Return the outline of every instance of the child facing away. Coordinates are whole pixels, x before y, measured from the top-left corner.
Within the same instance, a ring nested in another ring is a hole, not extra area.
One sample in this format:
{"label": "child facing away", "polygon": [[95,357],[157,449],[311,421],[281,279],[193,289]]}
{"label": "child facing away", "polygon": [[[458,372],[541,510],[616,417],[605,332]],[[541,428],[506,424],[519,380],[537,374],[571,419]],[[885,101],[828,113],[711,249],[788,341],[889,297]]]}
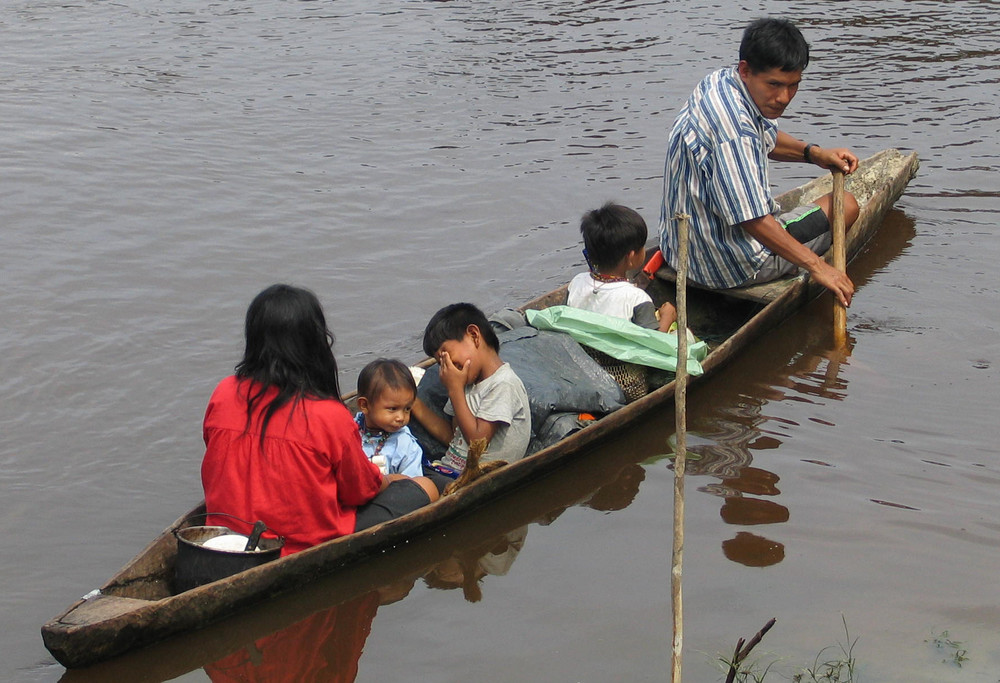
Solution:
{"label": "child facing away", "polygon": [[499,461],[513,462],[524,457],[530,439],[531,421],[528,398],[523,383],[510,366],[499,357],[499,339],[485,316],[474,304],[457,303],[442,308],[429,321],[423,337],[423,350],[439,362],[440,379],[448,394],[448,401],[444,409],[450,420],[442,417],[418,398],[414,403],[412,414],[432,436],[448,446],[441,463],[459,474],[465,467],[469,444],[479,439],[487,439],[488,447],[482,458],[482,462]]}
{"label": "child facing away", "polygon": [[357,403],[360,410],[355,418],[361,434],[363,450],[370,460],[381,469],[383,474],[400,474],[413,478],[423,476],[422,462],[423,452],[416,439],[407,427],[417,392],[416,384],[410,371],[401,361],[381,358],[368,364],[359,374]]}
{"label": "child facing away", "polygon": [[648,231],[645,222],[637,212],[627,207],[608,202],[600,208],[590,211],[583,216],[580,228],[584,243],[584,251],[590,270],[575,276],[569,284],[567,302],[569,306],[628,320],[642,327],[667,332],[676,320],[676,308],[667,301],[657,310],[648,294],[627,279],[626,272],[641,268],[645,262],[645,246]]}

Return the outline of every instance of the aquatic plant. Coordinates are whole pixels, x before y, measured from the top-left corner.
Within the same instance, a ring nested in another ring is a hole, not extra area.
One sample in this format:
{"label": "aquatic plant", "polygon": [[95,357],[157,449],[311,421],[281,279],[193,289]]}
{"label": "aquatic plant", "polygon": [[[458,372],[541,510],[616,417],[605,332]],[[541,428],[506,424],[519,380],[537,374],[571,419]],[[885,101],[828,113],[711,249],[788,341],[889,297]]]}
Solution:
{"label": "aquatic plant", "polygon": [[838,642],[837,646],[841,654],[820,662],[826,652],[832,650],[835,646],[829,646],[821,650],[817,655],[811,668],[807,668],[792,677],[796,683],[806,682],[817,683],[854,683],[856,661],[853,655],[853,651],[858,639],[851,639],[845,616],[842,615],[846,644]]}
{"label": "aquatic plant", "polygon": [[[842,615],[846,642],[823,648],[816,656],[811,667],[805,667],[791,677],[795,683],[856,683],[856,660],[853,653],[858,638],[852,639],[845,619]],[[727,671],[726,683],[761,683],[780,659],[775,658],[765,665],[761,658],[748,660],[747,655],[774,623],[773,619],[745,646],[741,638],[732,657],[720,656],[716,659],[723,671]],[[839,648],[839,654],[827,657],[826,653]],[[941,640],[946,645],[953,641]],[[943,635],[947,637],[947,631]]]}
{"label": "aquatic plant", "polygon": [[942,663],[952,663],[961,668],[964,662],[969,660],[968,651],[961,641],[957,641],[951,638],[948,630],[944,630],[937,636],[930,640],[924,642],[931,642],[939,649],[948,649],[952,651],[950,656],[942,660]]}
{"label": "aquatic plant", "polygon": [[717,660],[722,671],[731,672],[725,681],[736,683],[761,683],[769,672],[781,659],[776,658],[764,665],[761,659],[757,659],[750,661],[735,661],[720,655]]}

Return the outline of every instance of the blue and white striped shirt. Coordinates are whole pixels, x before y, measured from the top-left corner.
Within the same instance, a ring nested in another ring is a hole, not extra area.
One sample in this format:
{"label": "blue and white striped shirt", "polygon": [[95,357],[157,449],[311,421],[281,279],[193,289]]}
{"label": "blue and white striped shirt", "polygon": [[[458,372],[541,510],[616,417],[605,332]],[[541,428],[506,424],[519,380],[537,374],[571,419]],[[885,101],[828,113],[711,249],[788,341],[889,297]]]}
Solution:
{"label": "blue and white striped shirt", "polygon": [[670,134],[665,169],[660,221],[660,243],[666,262],[676,269],[678,243],[676,213],[689,214],[690,238],[689,278],[711,288],[737,287],[753,276],[771,252],[740,227],[739,223],[777,212],[777,206],[772,197],[768,177],[767,156],[776,146],[778,129],[775,121],[764,117],[754,103],[733,66],[712,73],[701,81],[681,111]]}

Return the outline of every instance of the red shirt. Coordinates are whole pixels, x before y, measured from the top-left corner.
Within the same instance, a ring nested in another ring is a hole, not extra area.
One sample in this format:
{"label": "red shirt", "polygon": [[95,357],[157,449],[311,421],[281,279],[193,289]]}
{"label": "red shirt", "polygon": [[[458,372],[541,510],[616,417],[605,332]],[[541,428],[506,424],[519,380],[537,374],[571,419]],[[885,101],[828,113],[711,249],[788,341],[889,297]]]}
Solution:
{"label": "red shirt", "polygon": [[382,476],[378,468],[368,460],[362,449],[359,430],[346,406],[333,399],[303,399],[293,409],[291,401],[275,413],[268,424],[263,451],[260,444],[260,417],[266,404],[278,391],[272,387],[257,405],[247,433],[247,395],[252,381],[228,377],[218,385],[207,407],[204,422],[205,455],[201,473],[208,512],[231,514],[250,523],[245,525],[229,517],[208,517],[207,525],[220,524],[247,535],[254,521],[261,520],[276,534],[285,537],[284,556],[354,531],[357,507],[369,502],[380,491]]}

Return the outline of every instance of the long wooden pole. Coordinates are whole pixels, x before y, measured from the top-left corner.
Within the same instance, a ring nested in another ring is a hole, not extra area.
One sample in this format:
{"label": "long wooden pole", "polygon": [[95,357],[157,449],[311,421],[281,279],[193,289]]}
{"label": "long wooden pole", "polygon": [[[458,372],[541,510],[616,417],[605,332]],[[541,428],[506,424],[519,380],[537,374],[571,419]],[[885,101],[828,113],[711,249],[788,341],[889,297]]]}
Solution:
{"label": "long wooden pole", "polygon": [[672,683],[681,683],[683,632],[682,568],[684,537],[684,481],[686,465],[686,420],[687,356],[688,352],[686,286],[688,263],[688,215],[679,214],[675,217],[679,222],[679,260],[676,279],[677,325],[678,345],[675,384],[675,422],[676,446],[674,466],[674,483],[673,546],[671,577],[671,591],[673,610],[673,632],[671,678]]}
{"label": "long wooden pole", "polygon": [[[839,170],[833,170],[832,219],[832,233],[833,267],[842,272],[846,272],[846,232],[844,210],[845,177],[843,172]],[[847,321],[846,308],[840,301],[834,298],[834,336],[837,346],[842,347],[846,345],[847,339]]]}

